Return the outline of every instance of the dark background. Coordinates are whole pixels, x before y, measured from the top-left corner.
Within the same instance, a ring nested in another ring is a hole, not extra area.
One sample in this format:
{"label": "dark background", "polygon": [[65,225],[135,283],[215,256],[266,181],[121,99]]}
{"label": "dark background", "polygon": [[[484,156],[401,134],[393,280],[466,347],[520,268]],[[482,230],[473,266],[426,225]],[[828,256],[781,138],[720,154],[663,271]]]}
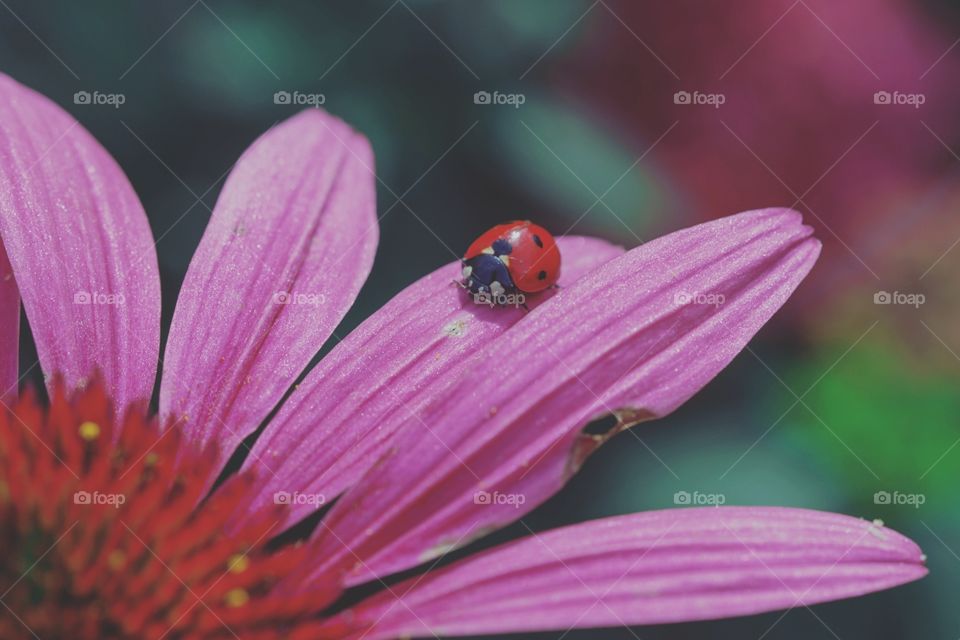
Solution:
{"label": "dark background", "polygon": [[[1,70],[49,96],[75,115],[120,162],[144,203],[158,244],[166,331],[182,279],[229,167],[256,136],[300,107],[274,103],[275,91],[323,94],[325,107],[369,136],[377,157],[382,238],[373,274],[338,334],[343,335],[407,284],[460,254],[474,236],[502,220],[529,216],[560,233],[594,234],[630,247],[664,232],[745,209],[777,205],[800,208],[826,245],[820,262],[795,296],[743,355],[699,396],[668,418],[638,427],[595,455],[564,491],[524,520],[534,530],[601,516],[674,506],[676,491],[722,494],[727,504],[772,504],[820,508],[883,521],[920,542],[932,574],[918,583],[865,598],[737,620],[645,628],[543,634],[543,638],[955,638],[959,636],[960,518],[956,490],[960,460],[960,328],[958,318],[960,115],[960,9],[951,3],[886,0],[682,0],[677,2],[556,0],[305,2],[176,1],[154,2],[1,0],[0,27]],[[877,291],[924,294],[920,307],[873,304]],[[123,94],[122,106],[74,104],[77,91]],[[477,91],[523,95],[521,106],[474,103]],[[922,506],[876,504],[877,491],[923,496]],[[675,103],[677,91],[722,95],[723,105]],[[922,105],[876,103],[877,91],[922,96]],[[525,532],[517,526],[497,538]]]}

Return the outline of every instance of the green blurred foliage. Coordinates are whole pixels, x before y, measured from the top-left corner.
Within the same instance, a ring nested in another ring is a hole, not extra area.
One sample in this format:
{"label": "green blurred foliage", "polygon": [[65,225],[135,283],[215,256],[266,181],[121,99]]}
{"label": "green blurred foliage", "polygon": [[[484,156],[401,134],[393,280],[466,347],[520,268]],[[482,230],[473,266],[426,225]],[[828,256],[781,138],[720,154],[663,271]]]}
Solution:
{"label": "green blurred foliage", "polygon": [[[787,380],[797,391],[815,384],[803,401],[810,407],[797,406],[785,420],[791,440],[817,458],[830,465],[846,487],[858,489],[863,502],[873,502],[873,493],[880,491],[925,494],[923,513],[957,516],[956,486],[960,465],[960,424],[960,395],[957,377],[940,371],[925,371],[907,364],[892,343],[880,336],[864,341],[845,354],[849,345],[826,347],[793,366]],[[881,512],[895,512],[898,506],[881,507]]]}
{"label": "green blurred foliage", "polygon": [[526,95],[527,102],[516,110],[502,109],[497,114],[498,157],[503,158],[532,197],[546,200],[547,206],[563,215],[566,226],[582,224],[594,233],[626,237],[630,243],[640,242],[635,230],[650,228],[662,206],[664,183],[644,170],[636,170],[638,160],[613,130],[593,121],[581,112],[556,99],[551,100],[539,95]]}

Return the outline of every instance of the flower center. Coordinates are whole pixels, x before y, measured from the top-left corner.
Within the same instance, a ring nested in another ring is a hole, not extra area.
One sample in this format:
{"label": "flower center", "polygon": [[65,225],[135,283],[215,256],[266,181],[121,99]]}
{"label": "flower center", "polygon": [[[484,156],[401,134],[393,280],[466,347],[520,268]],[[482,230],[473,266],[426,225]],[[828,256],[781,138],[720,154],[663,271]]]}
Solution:
{"label": "flower center", "polygon": [[203,497],[219,471],[213,451],[195,451],[174,426],[161,431],[142,406],[128,408],[122,425],[114,425],[113,411],[101,384],[95,383],[69,396],[58,383],[46,409],[29,390],[11,406],[0,410],[0,638],[261,638],[318,637],[319,612],[340,594],[336,584],[303,584],[297,577],[304,567],[310,544],[289,545],[275,550],[268,542],[278,534],[282,505],[252,513],[247,510],[255,479],[252,474],[235,474],[207,498]]}

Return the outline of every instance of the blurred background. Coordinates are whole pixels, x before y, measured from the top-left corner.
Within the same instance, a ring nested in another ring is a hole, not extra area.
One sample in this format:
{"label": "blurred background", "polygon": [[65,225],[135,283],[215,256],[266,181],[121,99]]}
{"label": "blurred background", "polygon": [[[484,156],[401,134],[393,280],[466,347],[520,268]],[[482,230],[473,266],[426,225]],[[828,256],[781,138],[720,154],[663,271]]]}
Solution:
{"label": "blurred background", "polygon": [[287,2],[192,0],[144,3],[2,0],[0,10],[1,70],[49,96],[75,115],[121,163],[145,205],[159,248],[166,332],[180,284],[227,172],[243,149],[274,123],[318,103],[369,136],[377,156],[382,240],[372,277],[338,334],[343,335],[411,281],[460,255],[474,236],[502,220],[530,216],[558,233],[592,234],[632,247],[665,232],[746,209],[777,205],[799,208],[824,242],[823,257],[796,295],[736,361],[697,397],[668,418],[637,427],[594,455],[564,491],[524,520],[534,531],[601,516],[694,503],[799,505],[883,520],[923,546],[932,573],[920,582],[866,598],[736,620],[538,636],[545,638],[955,638],[960,636],[960,509],[954,488],[960,475],[960,297],[955,276],[960,268],[960,5],[942,0],[673,0],[554,0]]}

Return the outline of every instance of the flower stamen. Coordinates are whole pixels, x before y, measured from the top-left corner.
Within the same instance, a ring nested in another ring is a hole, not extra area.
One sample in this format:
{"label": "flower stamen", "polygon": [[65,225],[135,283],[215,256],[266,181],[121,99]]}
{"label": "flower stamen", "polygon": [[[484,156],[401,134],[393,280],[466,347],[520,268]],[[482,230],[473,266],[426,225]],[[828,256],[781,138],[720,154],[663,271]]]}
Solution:
{"label": "flower stamen", "polygon": [[279,533],[285,505],[274,505],[257,512],[247,511],[256,487],[253,473],[230,476],[210,497],[204,494],[220,470],[213,448],[198,452],[171,423],[164,433],[141,407],[129,407],[121,425],[114,424],[114,412],[101,384],[95,381],[68,397],[61,384],[54,384],[49,408],[43,408],[29,389],[12,407],[0,411],[0,548],[0,588],[7,589],[0,612],[0,638],[69,637],[81,640],[105,638],[277,638],[301,636],[320,621],[320,612],[341,593],[335,583],[303,585],[297,578],[304,569],[309,545],[299,544],[274,549],[267,544]]}

